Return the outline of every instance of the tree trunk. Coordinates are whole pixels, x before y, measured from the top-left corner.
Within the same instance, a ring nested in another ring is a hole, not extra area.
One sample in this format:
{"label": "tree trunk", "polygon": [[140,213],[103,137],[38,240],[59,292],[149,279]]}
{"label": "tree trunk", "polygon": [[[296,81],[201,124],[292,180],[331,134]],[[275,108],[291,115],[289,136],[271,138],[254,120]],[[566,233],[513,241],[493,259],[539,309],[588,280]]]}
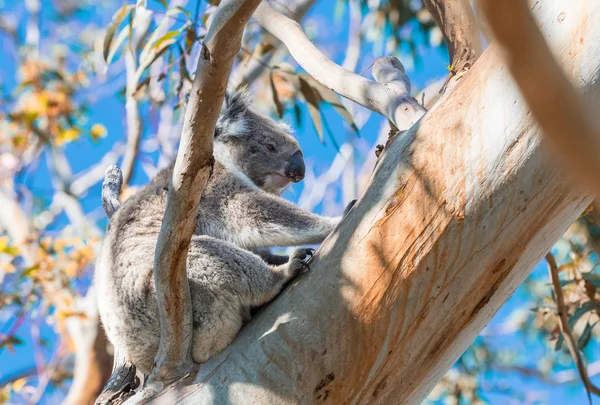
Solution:
{"label": "tree trunk", "polygon": [[[156,402],[202,404],[382,403],[420,403],[565,230],[592,200],[572,186],[554,167],[541,142],[540,133],[494,46],[488,49],[458,86],[403,137],[396,137],[387,148],[363,196],[337,230],[321,246],[309,271],[245,327],[230,347],[201,366],[193,385],[180,384],[163,392]],[[600,94],[600,25],[593,23],[600,18],[600,3],[594,0],[532,2],[544,36],[576,88],[582,90],[588,101],[597,101]]]}

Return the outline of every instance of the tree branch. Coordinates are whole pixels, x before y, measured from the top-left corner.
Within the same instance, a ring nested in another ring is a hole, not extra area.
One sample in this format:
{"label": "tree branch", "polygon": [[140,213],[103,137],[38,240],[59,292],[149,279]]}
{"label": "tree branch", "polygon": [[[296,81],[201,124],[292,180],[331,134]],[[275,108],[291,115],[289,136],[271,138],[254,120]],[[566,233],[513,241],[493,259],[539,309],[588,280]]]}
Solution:
{"label": "tree branch", "polygon": [[[365,192],[332,235],[323,243],[311,264],[311,271],[284,292],[245,327],[229,347],[203,364],[191,387],[179,384],[161,395],[163,401],[184,404],[292,404],[310,402],[373,404],[420,404],[427,395],[539,261],[592,200],[559,175],[552,161],[540,145],[541,134],[495,48],[491,46],[452,92],[402,137],[395,137],[381,158]],[[600,98],[600,59],[600,43],[593,40],[573,41],[572,31],[578,26],[584,38],[592,39],[600,36],[600,25],[590,23],[600,16],[600,3],[546,0],[538,13],[554,49],[560,49],[560,62],[570,64],[570,76],[579,89]],[[569,26],[552,23],[563,9],[573,20]]]}
{"label": "tree branch", "polygon": [[215,14],[201,50],[192,90],[186,111],[182,136],[168,192],[166,210],[158,240],[155,255],[154,274],[160,318],[161,332],[160,345],[153,370],[148,380],[150,391],[162,388],[162,383],[179,378],[191,370],[191,342],[192,332],[191,303],[186,268],[186,261],[190,240],[194,230],[200,196],[210,175],[213,163],[212,144],[215,125],[224,97],[233,59],[239,50],[244,26],[261,0],[231,0],[222,2]]}
{"label": "tree branch", "polygon": [[566,307],[558,273],[558,268],[553,255],[549,252],[545,257],[548,264],[550,280],[551,280],[555,297],[557,308],[557,314],[559,326],[571,355],[575,363],[581,379],[587,391],[590,404],[592,404],[590,392],[600,397],[600,389],[593,384],[589,377],[586,366],[579,349],[575,338],[569,326],[568,319],[568,312]]}
{"label": "tree branch", "polygon": [[[523,96],[557,156],[573,174],[573,178],[579,180],[593,191],[596,196],[600,196],[600,126],[592,117],[581,96],[577,93],[552,54],[536,24],[526,2],[519,0],[479,0],[479,4],[484,12],[497,44],[502,48],[505,60]],[[572,19],[562,10],[555,16],[557,24],[572,26]],[[578,33],[578,41],[583,43],[584,35]]]}
{"label": "tree branch", "polygon": [[424,0],[424,4],[432,15],[437,23],[442,32],[448,47],[450,62],[452,69],[451,76],[458,74],[471,67],[481,54],[482,50],[481,37],[475,17],[469,0]]}
{"label": "tree branch", "polygon": [[400,130],[407,130],[422,117],[426,111],[414,98],[410,97],[410,83],[404,72],[402,64],[395,58],[379,58],[375,63],[373,69],[377,83],[345,69],[329,59],[312,44],[298,23],[276,11],[266,3],[262,3],[258,8],[255,14],[255,18],[261,25],[284,43],[296,61],[312,76],[320,83],[342,96],[386,117]]}
{"label": "tree branch", "polygon": [[125,104],[126,112],[126,128],[127,142],[122,164],[123,176],[123,182],[126,186],[131,181],[139,149],[139,145],[143,130],[138,101],[134,96],[138,86],[138,78],[137,71],[138,67],[137,58],[137,53],[139,49],[140,43],[150,27],[151,20],[151,13],[145,6],[146,0],[137,0],[136,7],[136,17],[134,23],[134,38],[130,38],[130,44],[125,51],[126,91],[126,100]]}

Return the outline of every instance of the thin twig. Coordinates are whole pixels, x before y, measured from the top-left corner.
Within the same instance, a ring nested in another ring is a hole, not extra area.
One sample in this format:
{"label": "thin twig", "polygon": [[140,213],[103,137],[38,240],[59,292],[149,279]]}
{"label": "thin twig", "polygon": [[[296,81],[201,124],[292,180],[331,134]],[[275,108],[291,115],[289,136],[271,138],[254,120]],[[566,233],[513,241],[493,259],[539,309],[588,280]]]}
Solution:
{"label": "thin twig", "polygon": [[568,324],[568,316],[563,294],[558,273],[558,268],[553,255],[548,252],[546,259],[549,269],[549,273],[555,296],[559,326],[571,355],[575,362],[581,379],[587,391],[589,403],[592,404],[591,393],[600,396],[600,389],[593,384],[589,377],[586,366],[574,336]]}

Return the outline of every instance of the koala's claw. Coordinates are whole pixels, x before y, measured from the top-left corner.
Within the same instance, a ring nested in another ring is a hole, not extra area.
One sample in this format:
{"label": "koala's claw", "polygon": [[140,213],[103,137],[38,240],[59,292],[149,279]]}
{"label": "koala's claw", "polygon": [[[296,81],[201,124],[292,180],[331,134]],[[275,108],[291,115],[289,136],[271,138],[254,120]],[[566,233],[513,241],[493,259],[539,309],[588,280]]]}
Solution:
{"label": "koala's claw", "polygon": [[301,248],[296,250],[292,256],[292,260],[296,260],[297,259],[303,261],[308,257],[310,260],[314,254],[315,249],[309,248]]}
{"label": "koala's claw", "polygon": [[315,250],[311,248],[302,248],[296,250],[293,254],[289,263],[291,274],[294,276],[310,270],[308,262],[313,256]]}
{"label": "koala's claw", "polygon": [[342,215],[342,217],[345,217],[356,203],[357,201],[357,199],[354,199],[347,205]]}

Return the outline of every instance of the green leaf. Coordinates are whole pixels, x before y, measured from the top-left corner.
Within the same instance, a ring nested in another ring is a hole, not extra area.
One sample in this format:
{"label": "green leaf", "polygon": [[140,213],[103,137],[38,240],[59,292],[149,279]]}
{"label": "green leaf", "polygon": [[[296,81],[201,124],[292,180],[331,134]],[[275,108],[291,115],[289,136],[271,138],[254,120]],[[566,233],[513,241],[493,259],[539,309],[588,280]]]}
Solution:
{"label": "green leaf", "polygon": [[40,266],[41,265],[37,264],[31,267],[30,267],[24,271],[23,272],[20,276],[20,279],[23,279],[30,276],[40,268]]}
{"label": "green leaf", "polygon": [[129,34],[128,36],[129,42],[128,40],[128,45],[132,53],[134,52],[133,45],[132,40],[133,42],[133,30],[134,20],[135,8],[133,11],[132,9],[128,15],[128,26],[127,24]]}
{"label": "green leaf", "polygon": [[180,46],[179,45],[180,55],[179,67],[180,69],[180,76],[184,79],[190,80],[191,82],[191,78],[188,71],[186,63],[185,53],[184,49]]}
{"label": "green leaf", "polygon": [[168,10],[169,6],[169,2],[166,0],[155,0],[162,5],[163,5],[164,8]]}
{"label": "green leaf", "polygon": [[354,121],[352,116],[349,112],[341,102],[339,96],[335,92],[318,82],[313,78],[308,75],[304,74],[300,76],[309,82],[313,88],[319,95],[322,99],[333,107],[338,113],[350,126],[358,135],[359,130]]}
{"label": "green leaf", "polygon": [[104,60],[107,61],[108,60],[109,50],[116,31],[130,10],[131,10],[136,6],[132,5],[125,4],[114,14],[111,22],[107,28],[104,39],[103,48],[103,52]]}
{"label": "green leaf", "polygon": [[274,102],[277,110],[277,113],[280,119],[283,117],[283,113],[284,109],[277,92],[274,81],[274,75],[273,71],[270,71],[270,76],[269,74],[270,81],[270,85]]}
{"label": "green leaf", "polygon": [[557,351],[561,350],[562,346],[564,342],[564,338],[562,332],[560,332],[557,341],[555,345],[555,351]]}
{"label": "green leaf", "polygon": [[297,126],[300,127],[302,123],[301,119],[302,112],[301,114],[301,109],[298,103],[296,102],[294,105],[294,111],[296,123]]}
{"label": "green leaf", "polygon": [[[188,20],[181,28],[169,32],[160,37],[158,37],[169,22],[169,18],[164,18],[145,43],[140,54],[140,65],[136,73],[138,81],[141,76],[147,67],[151,65],[161,54],[165,52],[167,48],[176,43],[176,37],[189,27],[190,23]],[[176,8],[172,8],[165,14],[168,16],[176,14],[185,10],[181,11]]]}
{"label": "green leaf", "polygon": [[194,43],[198,40],[196,31],[194,27],[192,26],[191,26],[186,29],[185,40],[185,47],[186,53],[190,53],[193,47]]}
{"label": "green leaf", "polygon": [[321,117],[317,99],[314,90],[310,84],[303,78],[299,76],[300,90],[307,102],[308,110],[318,135],[321,142],[324,142],[323,135],[323,130]]}
{"label": "green leaf", "polygon": [[129,32],[128,27],[123,27],[117,36],[117,38],[113,43],[109,50],[108,55],[105,59],[106,64],[109,65],[112,61],[116,53],[124,42],[127,37]]}
{"label": "green leaf", "polygon": [[184,85],[185,80],[192,81],[188,71],[186,63],[185,52],[181,45],[179,47],[180,54],[179,61],[179,82],[176,88],[176,93],[179,95]]}
{"label": "green leaf", "polygon": [[590,340],[592,335],[592,331],[594,327],[597,323],[591,324],[588,322],[581,335],[578,340],[578,347],[581,351],[582,350],[586,347]]}
{"label": "green leaf", "polygon": [[21,339],[15,336],[8,336],[0,342],[0,351],[5,347],[9,349],[12,353],[14,346],[23,345],[24,341]]}
{"label": "green leaf", "polygon": [[583,279],[591,283],[594,287],[599,288],[600,288],[600,275],[592,273],[582,273],[581,275]]}
{"label": "green leaf", "polygon": [[584,315],[590,311],[596,309],[596,303],[592,301],[588,301],[576,309],[574,313],[569,317],[568,324],[570,329],[573,330],[573,328],[579,319]]}
{"label": "green leaf", "polygon": [[147,55],[145,60],[140,62],[140,66],[136,72],[136,81],[139,81],[144,71],[166,51],[169,47],[177,42],[175,39],[166,39],[161,45],[161,46],[155,49]]}
{"label": "green leaf", "polygon": [[562,287],[566,286],[575,282],[574,278],[569,280],[560,280],[560,286]]}
{"label": "green leaf", "polygon": [[160,38],[153,44],[152,45],[150,49],[154,50],[160,48],[162,44],[176,37],[180,34],[180,30],[175,30],[167,33]]}

